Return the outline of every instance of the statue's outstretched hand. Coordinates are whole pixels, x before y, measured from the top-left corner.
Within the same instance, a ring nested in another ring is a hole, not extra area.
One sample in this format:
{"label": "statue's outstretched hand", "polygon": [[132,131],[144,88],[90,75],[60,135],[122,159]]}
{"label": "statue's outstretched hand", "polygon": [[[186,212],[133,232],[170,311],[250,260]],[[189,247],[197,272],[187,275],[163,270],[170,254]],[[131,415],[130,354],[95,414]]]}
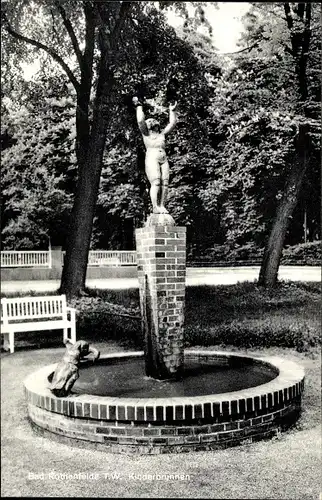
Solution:
{"label": "statue's outstretched hand", "polygon": [[140,106],[142,106],[141,102],[139,101],[138,96],[137,98],[136,96],[132,98],[132,101],[135,107]]}
{"label": "statue's outstretched hand", "polygon": [[176,109],[177,105],[177,101],[176,101],[172,104],[171,102],[169,105],[169,110],[174,111]]}

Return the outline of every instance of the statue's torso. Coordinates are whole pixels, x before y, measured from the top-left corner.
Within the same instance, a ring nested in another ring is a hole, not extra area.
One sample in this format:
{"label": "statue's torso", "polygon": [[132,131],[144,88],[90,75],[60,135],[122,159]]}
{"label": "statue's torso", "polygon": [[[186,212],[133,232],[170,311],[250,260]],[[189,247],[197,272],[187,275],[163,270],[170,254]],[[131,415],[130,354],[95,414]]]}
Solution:
{"label": "statue's torso", "polygon": [[151,134],[147,136],[144,135],[143,138],[146,149],[146,158],[147,162],[150,158],[156,159],[160,162],[166,162],[165,143],[165,138],[164,134]]}

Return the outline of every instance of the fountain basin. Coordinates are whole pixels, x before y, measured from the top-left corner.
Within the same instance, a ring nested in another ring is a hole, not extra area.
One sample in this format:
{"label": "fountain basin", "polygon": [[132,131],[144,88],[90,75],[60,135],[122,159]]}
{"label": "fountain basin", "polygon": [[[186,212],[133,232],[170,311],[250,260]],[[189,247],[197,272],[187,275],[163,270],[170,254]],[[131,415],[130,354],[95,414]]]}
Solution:
{"label": "fountain basin", "polygon": [[[56,398],[48,388],[47,376],[54,371],[56,364],[46,366],[28,376],[24,382],[29,417],[37,426],[66,437],[104,444],[109,452],[163,453],[218,449],[251,442],[275,436],[293,424],[299,416],[301,405],[301,397],[304,387],[304,370],[296,364],[280,358],[270,357],[260,358],[215,351],[188,350],[184,352],[187,378],[180,381],[152,381],[143,376],[140,371],[144,356],[143,352],[102,355],[100,362],[95,369],[85,364],[80,370],[80,377],[73,389],[74,393],[64,398]],[[139,371],[134,392],[134,377],[130,378],[128,388],[120,376],[114,379],[108,375],[109,365],[121,375],[123,366],[130,367],[130,373],[134,366]],[[103,366],[107,367],[106,383],[96,384],[97,374]],[[225,374],[225,383],[215,384],[220,372]],[[101,394],[105,387],[108,395],[89,394],[90,388]],[[243,385],[243,373],[247,375]],[[188,378],[194,379],[192,385]],[[197,392],[193,396],[194,386]]]}
{"label": "fountain basin", "polygon": [[145,369],[145,361],[140,355],[126,359],[112,358],[100,359],[94,363],[91,361],[84,363],[80,371],[80,376],[72,388],[72,394],[77,395],[88,394],[100,396],[140,398],[148,399],[155,398],[162,398],[206,396],[210,394],[218,394],[241,390],[264,384],[276,378],[278,371],[270,365],[261,363],[255,363],[252,358],[231,358],[225,357],[215,360],[206,356],[195,359],[186,356],[182,379],[165,379],[159,380],[146,376]]}

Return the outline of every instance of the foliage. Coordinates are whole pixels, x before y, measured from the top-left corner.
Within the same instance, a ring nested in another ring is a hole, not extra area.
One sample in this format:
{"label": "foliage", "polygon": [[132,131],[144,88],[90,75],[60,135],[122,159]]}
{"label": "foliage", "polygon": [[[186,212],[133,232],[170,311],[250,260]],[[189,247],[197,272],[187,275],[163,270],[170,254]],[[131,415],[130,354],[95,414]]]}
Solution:
{"label": "foliage", "polygon": [[[144,91],[147,97],[155,96],[160,105],[164,99],[167,82],[173,72],[180,81],[182,100],[188,95],[193,96],[188,108],[192,117],[203,98],[205,85],[199,77],[201,67],[186,43],[178,38],[165,22],[164,14],[148,2],[133,4],[131,15],[125,22],[125,29],[120,33],[121,39],[115,52],[113,61],[114,85],[109,98],[109,112],[108,134],[100,194],[98,200],[95,228],[92,239],[92,246],[102,245],[109,247],[108,242],[118,241],[118,245],[133,247],[133,242],[122,242],[122,234],[126,233],[128,222],[136,218],[142,219],[142,195],[147,188],[144,176],[139,174],[133,149],[137,151],[139,143],[131,99],[136,90]],[[68,89],[73,97],[77,93],[78,107],[83,109],[82,116],[86,115],[86,97],[81,97],[82,88],[77,84],[90,85],[85,67],[86,47],[81,61],[78,50],[86,38],[86,44],[90,43],[89,35],[84,29],[84,11],[87,23],[90,23],[85,7],[73,2],[44,2],[39,0],[35,4],[28,2],[6,4],[3,13],[3,19],[6,62],[12,72],[14,56],[18,62],[31,62],[36,55],[40,55],[42,73],[48,74],[48,69],[53,67],[50,57],[66,72],[71,84]],[[161,10],[170,6],[185,16],[186,20],[184,32],[186,36],[202,23],[207,24],[204,18],[201,3],[191,3],[196,13],[190,18],[185,5],[178,2],[168,2]],[[91,98],[89,102],[89,128],[92,124],[93,111],[98,95],[99,75],[98,69],[103,40],[95,39],[98,43],[93,53],[93,77]],[[117,14],[117,2],[106,7],[109,19],[102,18],[104,12],[99,5],[93,7],[107,25]],[[76,145],[83,144],[80,134],[87,134],[81,117],[76,126]],[[56,140],[55,151],[68,162],[68,155],[75,156],[64,144],[60,150]],[[61,93],[53,83],[52,94]],[[71,134],[75,134],[75,124],[70,122]],[[77,145],[78,165],[82,155]],[[120,234],[119,229],[122,225],[126,228]],[[22,9],[16,11],[14,4]],[[55,72],[60,73],[56,63]],[[31,37],[31,18],[33,24]],[[32,232],[37,231],[34,224]],[[188,198],[185,206],[189,207]],[[131,225],[130,232],[135,228]]]}
{"label": "foliage", "polygon": [[[4,205],[3,214],[3,244],[8,248],[47,246],[48,236],[62,244],[70,232],[67,225],[76,178],[85,178],[84,185],[92,185],[94,157],[88,154],[95,109],[107,111],[96,123],[102,127],[99,137],[107,136],[102,151],[102,168],[91,243],[93,248],[134,249],[134,229],[141,224],[149,209],[148,185],[144,172],[144,148],[138,131],[131,99],[135,92],[144,97],[147,116],[152,114],[165,124],[167,120],[167,83],[174,77],[178,83],[179,123],[167,143],[171,173],[168,208],[178,224],[187,225],[188,253],[193,260],[199,255],[220,255],[229,260],[247,259],[261,248],[276,214],[276,206],[283,195],[285,182],[294,162],[295,154],[294,139],[301,123],[306,122],[310,125],[311,148],[310,167],[304,180],[299,206],[287,244],[298,241],[302,235],[303,209],[307,213],[310,236],[315,238],[319,231],[319,211],[315,210],[320,197],[320,126],[319,119],[320,81],[317,77],[320,70],[320,35],[316,4],[312,9],[312,34],[307,71],[308,95],[304,102],[300,95],[296,77],[296,64],[291,53],[292,37],[300,27],[295,25],[290,37],[282,4],[255,4],[245,18],[246,33],[241,40],[242,51],[231,60],[221,59],[214,50],[209,36],[197,32],[196,27],[207,24],[200,2],[192,2],[188,10],[186,2],[159,2],[160,11],[153,2],[133,2],[118,38],[113,43],[113,60],[109,67],[113,83],[104,101],[99,101],[100,69],[107,38],[103,28],[111,28],[122,2],[109,2],[103,7],[96,1],[83,3],[65,0],[6,1],[3,19],[3,56],[4,107],[10,97],[8,109],[3,112],[5,125],[2,136]],[[20,64],[33,61],[40,56],[42,76],[29,83],[23,81]],[[175,31],[166,24],[166,11],[170,7],[185,18],[183,28]],[[95,10],[95,36],[91,39],[86,32],[86,4]],[[10,35],[10,29],[46,44],[47,51]],[[93,42],[93,60],[84,65],[86,48],[85,39]],[[83,56],[79,58],[70,28],[71,26]],[[79,208],[84,208],[85,192],[79,196]],[[93,138],[92,153],[100,148]],[[86,125],[76,122],[86,115]],[[82,246],[86,247],[84,238],[77,238]],[[96,9],[100,9],[101,22]]]}
{"label": "foliage", "polygon": [[207,330],[200,328],[187,329],[185,343],[186,347],[197,345],[207,346],[218,345],[232,345],[241,348],[253,348],[276,347],[292,348],[299,352],[309,352],[312,347],[317,347],[320,342],[320,338],[315,327],[306,322],[297,323],[293,322],[281,321],[281,317],[275,320],[268,318],[264,320],[254,320],[232,321],[228,324],[222,324],[220,326],[214,326]]}
{"label": "foliage", "polygon": [[[217,154],[214,164],[208,170],[208,182],[201,194],[204,204],[211,213],[219,217],[228,244],[244,244],[251,241],[258,246],[266,236],[275,216],[277,205],[283,194],[285,183],[296,155],[294,141],[300,125],[306,120],[309,124],[312,145],[311,156],[311,166],[304,182],[306,207],[315,207],[320,195],[313,199],[307,195],[319,176],[318,169],[320,150],[317,139],[321,132],[318,109],[320,92],[318,80],[312,77],[319,71],[319,24],[313,25],[308,67],[308,97],[305,104],[310,110],[310,117],[304,119],[303,106],[299,93],[295,66],[292,56],[286,49],[289,43],[287,26],[282,12],[283,4],[256,4],[246,17],[246,32],[241,43],[248,48],[237,54],[220,79],[214,82],[214,90],[211,108],[214,146]],[[317,5],[312,10],[317,16]]]}
{"label": "foliage", "polygon": [[321,241],[315,241],[313,242],[303,243],[291,246],[287,246],[283,251],[282,264],[314,265],[318,266],[321,265],[322,252],[321,249]]}
{"label": "foliage", "polygon": [[[225,265],[242,263],[244,265],[258,265],[263,256],[264,248],[256,246],[252,242],[244,245],[216,245],[207,249],[200,255],[194,258],[189,264],[196,265],[199,263],[220,264]],[[321,262],[321,241],[313,241],[315,242],[301,243],[290,246],[286,246],[283,250],[283,255],[281,260],[281,264],[286,265],[310,265],[319,266]]]}
{"label": "foliage", "polygon": [[74,125],[74,100],[61,90],[61,81],[52,77],[48,80],[40,78],[25,84],[23,93],[3,98],[7,110],[3,115],[2,127],[11,138],[11,144],[2,152],[3,231],[2,244],[8,249],[31,248],[47,248],[50,237],[53,244],[61,244],[67,231],[68,218],[72,200],[71,192],[73,188],[75,175],[75,155],[73,151],[75,126]]}
{"label": "foliage", "polygon": [[77,330],[79,339],[90,339],[94,342],[110,340],[116,340],[122,344],[127,344],[133,347],[142,345],[140,317],[138,314],[138,308],[116,304],[107,300],[107,297],[97,297],[84,297],[72,300],[71,305],[77,309]]}
{"label": "foliage", "polygon": [[[319,114],[317,110],[316,96],[313,90],[313,100],[312,95],[308,69],[310,63],[314,65],[314,58],[310,57],[315,44],[310,42],[316,38],[321,39],[321,26],[318,22],[319,18],[318,8],[310,3],[298,3],[294,4],[284,3],[283,6],[273,5],[273,13],[278,15],[283,7],[284,17],[282,21],[284,29],[283,36],[277,36],[280,49],[280,55],[286,55],[283,59],[287,60],[287,54],[290,60],[290,74],[294,76],[294,86],[297,97],[295,108],[298,118],[294,141],[294,157],[289,170],[285,178],[285,185],[276,209],[276,215],[269,225],[269,233],[266,243],[259,275],[259,283],[264,286],[273,287],[277,283],[278,270],[287,232],[289,228],[289,224],[300,198],[304,179],[312,164],[312,158],[320,155],[313,154],[316,152],[316,133],[320,128]],[[320,45],[317,51],[320,52]]]}
{"label": "foliage", "polygon": [[[215,153],[210,144],[207,129],[207,110],[209,98],[208,80],[202,60],[196,56],[194,46],[187,43],[188,33],[179,38],[174,31],[157,17],[152,16],[145,20],[139,39],[132,39],[133,55],[127,51],[126,58],[132,60],[132,66],[126,65],[121,57],[118,73],[120,80],[118,100],[113,110],[103,161],[102,175],[94,228],[95,234],[93,244],[98,247],[115,244],[125,248],[133,248],[133,239],[134,228],[142,224],[144,217],[150,210],[148,191],[149,187],[144,171],[144,146],[135,119],[135,114],[131,100],[134,92],[140,93],[145,99],[145,109],[147,116],[154,116],[165,126],[168,119],[168,104],[166,90],[171,74],[175,74],[178,85],[177,93],[179,121],[174,131],[167,139],[167,147],[170,164],[170,184],[168,208],[178,224],[196,225],[196,218],[201,216],[203,209],[198,194],[202,183],[206,164],[211,162]],[[218,58],[205,36],[189,33],[189,40],[207,47],[209,59],[207,69],[217,74],[220,70]],[[142,46],[153,47],[154,56],[142,51]],[[191,232],[188,234],[189,242],[200,239]],[[131,234],[130,238],[124,237],[124,228]],[[109,217],[111,224],[108,228],[106,222]]]}
{"label": "foliage", "polygon": [[[132,56],[137,64],[136,43],[132,44],[132,40],[140,39],[144,55],[142,62],[147,66],[151,66],[152,56],[158,55],[161,62],[168,63],[163,57],[163,52],[156,54],[153,43],[149,47],[141,36],[145,28],[144,20],[149,25],[156,20],[154,32],[162,31],[163,16],[162,11],[170,6],[185,16],[185,23],[188,30],[201,24],[207,24],[201,3],[192,3],[194,10],[194,21],[190,22],[189,10],[185,2],[173,2],[161,3],[159,11],[152,2],[102,2],[98,0],[80,2],[61,0],[46,0],[26,1],[16,0],[11,3],[4,2],[1,18],[2,26],[5,31],[9,48],[12,36],[18,49],[13,52],[23,60],[27,45],[42,51],[56,62],[65,73],[75,90],[77,99],[76,114],[76,152],[78,171],[78,178],[67,241],[65,263],[62,274],[61,289],[70,297],[77,296],[85,287],[86,270],[99,187],[106,138],[111,124],[111,116],[121,92],[118,84],[122,71],[129,75]],[[170,33],[167,39],[171,42],[173,37]],[[18,53],[22,43],[24,48]],[[6,51],[10,60],[10,50]]]}
{"label": "foliage", "polygon": [[217,264],[226,265],[242,263],[245,264],[258,264],[263,254],[263,248],[256,247],[252,242],[244,245],[234,245],[222,244],[224,245],[217,244],[207,249],[200,255],[192,260],[191,264],[196,266],[200,262],[206,262],[210,264]]}

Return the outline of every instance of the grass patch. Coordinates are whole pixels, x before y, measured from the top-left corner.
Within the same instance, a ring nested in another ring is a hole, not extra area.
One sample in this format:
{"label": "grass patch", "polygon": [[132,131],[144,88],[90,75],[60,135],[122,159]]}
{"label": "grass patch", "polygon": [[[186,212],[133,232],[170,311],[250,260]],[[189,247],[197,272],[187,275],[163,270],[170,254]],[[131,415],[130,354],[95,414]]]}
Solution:
{"label": "grass patch", "polygon": [[[105,498],[164,498],[273,499],[318,500],[321,488],[319,479],[321,462],[320,455],[320,371],[321,361],[287,349],[273,348],[262,351],[253,350],[251,354],[281,356],[297,362],[305,368],[306,377],[302,415],[296,426],[273,439],[213,452],[205,452],[149,456],[112,454],[101,446],[61,437],[32,427],[27,417],[27,406],[22,388],[23,380],[41,366],[58,361],[63,353],[63,348],[36,350],[32,352],[17,352],[13,355],[4,355],[2,362],[2,384],[5,389],[1,393],[2,455],[2,496],[7,497],[47,497],[52,495],[56,497]],[[186,481],[141,481],[132,479],[131,474],[187,474],[191,478]],[[99,481],[77,479],[57,480],[53,474],[99,474]],[[44,480],[29,480],[29,474],[44,475]],[[104,353],[111,352],[111,345],[105,344],[100,347]],[[120,474],[120,480],[112,480],[114,474]],[[240,349],[241,354],[250,352]]]}
{"label": "grass patch", "polygon": [[[185,342],[186,347],[200,345],[200,346],[229,345],[241,348],[286,347],[294,349],[299,352],[308,352],[320,345],[320,314],[321,284],[312,282],[281,282],[273,290],[267,290],[252,283],[247,282],[234,285],[186,287]],[[87,289],[87,295],[73,300],[69,304],[77,309],[77,338],[94,342],[117,341],[122,347],[129,348],[142,349],[143,345],[139,307],[139,289],[119,290],[95,290]],[[30,332],[16,335],[17,347],[40,346],[54,347],[62,344],[62,334],[58,331],[51,332]],[[14,296],[24,296],[22,292]]]}
{"label": "grass patch", "polygon": [[267,290],[252,283],[240,283],[232,286],[202,287],[188,288],[186,299],[186,321],[185,340],[187,345],[231,345],[248,348],[255,347],[269,347],[273,346],[294,348],[299,352],[305,352],[320,344],[320,290],[316,283],[296,283],[280,282],[277,287],[271,290]]}
{"label": "grass patch", "polygon": [[[321,372],[321,360],[318,351],[320,327],[320,283],[281,283],[272,291],[264,290],[251,282],[228,286],[186,287],[186,345],[214,348],[262,356],[279,356],[298,362],[305,369],[305,390],[303,395],[302,414],[295,426],[275,439],[215,452],[206,452],[153,456],[137,456],[113,455],[95,445],[71,440],[32,429],[26,415],[27,411],[21,384],[27,375],[41,366],[58,361],[63,354],[62,335],[59,331],[17,335],[17,352],[23,336],[30,344],[32,335],[37,346],[42,348],[31,353],[23,351],[2,355],[2,382],[6,390],[2,392],[2,441],[3,457],[2,484],[3,494],[9,496],[47,496],[51,491],[60,496],[70,496],[139,498],[213,498],[215,492],[216,498],[274,498],[311,499],[318,498],[320,485],[317,479],[320,470]],[[77,308],[77,336],[95,342],[103,353],[119,350],[119,346],[142,347],[139,313],[139,294],[136,290],[88,291],[89,296],[77,299],[70,304]],[[183,482],[133,481],[128,474],[149,474],[188,474],[192,479]],[[49,477],[52,471],[63,473],[95,472],[100,474],[100,480],[94,482],[74,481],[58,481]],[[29,481],[28,472],[37,474],[44,472],[46,481]],[[121,473],[120,481],[106,480],[104,473]],[[55,341],[61,349],[43,349]]]}

